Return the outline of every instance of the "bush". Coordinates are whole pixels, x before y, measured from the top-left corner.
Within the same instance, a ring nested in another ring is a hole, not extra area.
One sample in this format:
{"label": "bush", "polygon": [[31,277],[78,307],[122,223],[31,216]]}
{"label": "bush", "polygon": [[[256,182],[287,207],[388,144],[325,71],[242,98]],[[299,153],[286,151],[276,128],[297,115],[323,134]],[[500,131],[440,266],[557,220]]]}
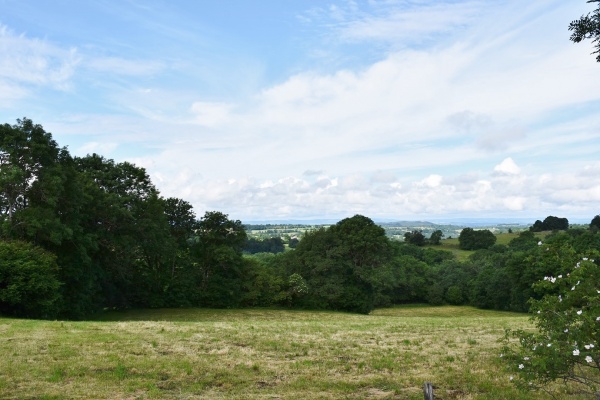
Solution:
{"label": "bush", "polygon": [[497,238],[491,231],[487,230],[475,230],[471,228],[466,228],[461,231],[458,239],[459,241],[459,247],[463,250],[469,250],[486,249],[490,247],[495,244]]}
{"label": "bush", "polygon": [[40,248],[28,243],[16,241],[12,242],[0,241],[0,312],[7,315],[36,318],[51,318],[57,316],[60,309],[60,283],[57,277],[58,269],[54,256]]}
{"label": "bush", "polygon": [[[540,300],[531,300],[532,320],[537,328],[537,332],[519,330],[515,331],[507,330],[503,352],[505,358],[508,362],[508,368],[516,375],[514,380],[521,389],[545,389],[547,383],[557,380],[576,383],[584,391],[596,398],[600,398],[600,344],[598,340],[600,336],[600,268],[592,259],[582,256],[580,261],[574,263],[572,270],[552,276],[547,276],[533,286],[536,292],[545,294]],[[554,252],[555,248],[549,248],[547,252]],[[518,339],[518,344],[514,343],[513,339]],[[593,257],[600,255],[596,251]]]}

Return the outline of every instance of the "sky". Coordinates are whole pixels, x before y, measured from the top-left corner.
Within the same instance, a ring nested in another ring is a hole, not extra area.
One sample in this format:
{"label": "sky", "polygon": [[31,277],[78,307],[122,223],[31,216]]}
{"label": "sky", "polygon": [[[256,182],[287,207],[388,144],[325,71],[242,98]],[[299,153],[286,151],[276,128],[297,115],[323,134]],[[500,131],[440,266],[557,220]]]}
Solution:
{"label": "sky", "polygon": [[129,161],[145,169],[163,197],[179,197],[191,203],[198,217],[209,211],[220,211],[242,221],[337,220],[360,213],[375,220],[435,220],[465,218],[543,219],[550,215],[589,222],[600,210],[600,69],[589,41],[576,44],[569,41],[568,23],[596,8],[582,0],[135,0],[0,0],[0,123],[12,124],[24,116],[39,124],[75,157],[95,153],[118,162]]}

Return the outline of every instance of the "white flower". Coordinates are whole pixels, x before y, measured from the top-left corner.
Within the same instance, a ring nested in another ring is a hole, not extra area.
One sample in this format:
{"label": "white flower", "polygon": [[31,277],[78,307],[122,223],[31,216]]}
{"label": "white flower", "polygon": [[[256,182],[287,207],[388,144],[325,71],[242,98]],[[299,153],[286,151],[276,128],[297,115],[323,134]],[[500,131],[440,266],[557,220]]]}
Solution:
{"label": "white flower", "polygon": [[549,343],[548,342],[547,347],[551,347],[552,345],[553,344]]}
{"label": "white flower", "polygon": [[562,302],[562,296],[560,295],[558,296],[559,302]]}
{"label": "white flower", "polygon": [[598,317],[597,316],[596,321],[600,321],[600,317]]}
{"label": "white flower", "polygon": [[518,368],[521,369],[525,368],[524,367],[524,364],[519,364]]}
{"label": "white flower", "polygon": [[568,333],[569,329],[567,327],[565,330],[564,328],[564,333]]}
{"label": "white flower", "polygon": [[562,274],[557,276],[559,277],[557,278],[561,279],[562,278]]}
{"label": "white flower", "polygon": [[550,279],[551,283],[555,283],[556,279],[557,278],[551,277]]}
{"label": "white flower", "polygon": [[574,267],[576,268],[580,268],[580,262],[577,262],[576,266]]}
{"label": "white flower", "polygon": [[585,257],[581,259],[584,261],[587,261],[588,259],[589,258]]}
{"label": "white flower", "polygon": [[579,279],[576,285],[579,285],[580,283]]}
{"label": "white flower", "polygon": [[595,347],[594,346],[593,344],[592,344],[587,345],[583,346],[585,347],[585,349],[589,350]]}
{"label": "white flower", "polygon": [[540,314],[542,312],[539,310],[538,309],[537,314]]}
{"label": "white flower", "polygon": [[542,245],[542,241],[539,241],[538,244],[540,247]]}
{"label": "white flower", "polygon": [[585,358],[586,362],[591,363],[593,362],[593,360],[591,356],[586,356]]}
{"label": "white flower", "polygon": [[575,349],[574,351],[573,349],[573,354],[574,356],[578,356],[580,353],[581,352],[577,349]]}
{"label": "white flower", "polygon": [[524,360],[526,361],[530,360],[530,358],[526,356],[525,358],[524,356]]}
{"label": "white flower", "polygon": [[577,313],[577,315],[581,315],[582,314],[582,310],[578,310]]}
{"label": "white flower", "polygon": [[571,289],[571,291],[574,291],[575,290],[575,286],[574,285]]}
{"label": "white flower", "polygon": [[511,375],[509,378],[510,381],[513,381],[514,377]]}

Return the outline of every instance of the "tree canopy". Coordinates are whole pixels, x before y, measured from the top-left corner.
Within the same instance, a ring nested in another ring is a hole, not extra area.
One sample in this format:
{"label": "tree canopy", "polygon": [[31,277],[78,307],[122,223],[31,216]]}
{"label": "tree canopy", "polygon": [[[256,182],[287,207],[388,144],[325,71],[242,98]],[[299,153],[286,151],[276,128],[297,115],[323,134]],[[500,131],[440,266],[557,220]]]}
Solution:
{"label": "tree canopy", "polygon": [[464,250],[471,250],[484,249],[488,248],[493,245],[496,241],[496,237],[491,231],[487,230],[475,230],[472,228],[464,228],[461,232],[458,239],[460,248]]}
{"label": "tree canopy", "polygon": [[587,3],[599,3],[598,7],[592,12],[582,16],[577,20],[572,21],[569,25],[568,29],[572,32],[570,40],[577,44],[584,40],[591,39],[595,49],[591,54],[597,54],[596,61],[600,63],[600,0],[588,0]]}

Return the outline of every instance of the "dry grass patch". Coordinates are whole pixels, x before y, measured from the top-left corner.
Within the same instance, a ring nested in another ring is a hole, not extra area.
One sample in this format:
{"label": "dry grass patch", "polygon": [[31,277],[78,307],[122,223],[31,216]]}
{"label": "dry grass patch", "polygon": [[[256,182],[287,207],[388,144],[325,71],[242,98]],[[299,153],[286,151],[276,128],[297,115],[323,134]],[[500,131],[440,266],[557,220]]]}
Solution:
{"label": "dry grass patch", "polygon": [[146,310],[106,314],[101,321],[73,322],[0,319],[0,350],[3,360],[0,366],[0,398],[11,399],[33,398],[204,399],[364,399],[421,399],[423,381],[433,381],[439,399],[541,399],[545,396],[518,393],[512,386],[500,363],[498,339],[507,327],[516,328],[530,326],[525,315],[478,310],[467,307],[400,307],[377,310],[368,316],[342,313],[271,310]]}

